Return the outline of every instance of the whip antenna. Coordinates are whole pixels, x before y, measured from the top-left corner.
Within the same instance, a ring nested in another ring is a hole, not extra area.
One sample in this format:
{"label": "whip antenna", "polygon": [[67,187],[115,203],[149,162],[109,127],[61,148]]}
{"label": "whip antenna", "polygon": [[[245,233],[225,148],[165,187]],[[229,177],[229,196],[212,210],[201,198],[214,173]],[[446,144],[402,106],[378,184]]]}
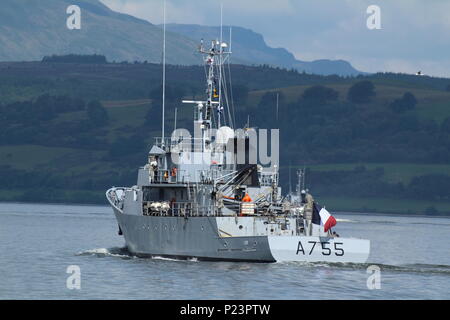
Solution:
{"label": "whip antenna", "polygon": [[162,137],[161,142],[162,140],[162,146],[164,146],[165,130],[165,102],[166,70],[166,65],[165,67],[166,61],[166,0],[164,0],[163,3],[163,78],[162,99]]}

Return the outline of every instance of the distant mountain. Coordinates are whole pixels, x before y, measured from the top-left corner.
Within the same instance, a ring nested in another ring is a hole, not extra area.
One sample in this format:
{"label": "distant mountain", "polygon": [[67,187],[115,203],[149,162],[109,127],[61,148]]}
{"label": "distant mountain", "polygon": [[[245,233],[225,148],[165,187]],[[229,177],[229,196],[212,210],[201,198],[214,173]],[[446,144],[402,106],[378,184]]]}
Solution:
{"label": "distant mountain", "polygon": [[[233,61],[238,61],[247,64],[266,64],[288,68],[294,68],[300,71],[324,75],[336,74],[345,76],[348,75],[356,75],[362,73],[351,66],[351,64],[343,60],[318,60],[310,62],[297,60],[293,54],[283,48],[272,48],[267,45],[262,35],[249,29],[233,26],[231,28],[232,41]],[[167,30],[180,34],[193,40],[199,41],[199,39],[210,40],[217,39],[220,35],[220,27],[183,24],[167,24]],[[230,25],[223,27],[223,41],[229,42],[230,30]]]}
{"label": "distant mountain", "polygon": [[[163,36],[160,28],[146,21],[128,15],[115,12],[110,9],[97,0],[41,0],[37,1],[23,0],[1,0],[0,7],[0,61],[22,61],[39,60],[48,55],[57,54],[103,54],[111,61],[132,61],[136,60],[153,62],[157,63],[161,62]],[[167,32],[167,62],[171,64],[198,64],[200,59],[195,53],[197,43],[188,38],[169,32]],[[69,30],[66,25],[67,16],[66,11],[69,5],[78,5],[81,9],[81,30]]]}
{"label": "distant mountain", "polygon": [[[71,54],[98,54],[105,55],[109,61],[146,61],[160,64],[162,57],[162,31],[160,27],[132,16],[112,11],[98,0],[1,0],[0,8],[0,61],[21,61],[40,60],[45,56]],[[239,64],[265,64],[325,75],[333,74],[346,75],[360,74],[347,61],[320,60],[311,62],[298,61],[287,49],[269,47],[265,42],[263,36],[248,29],[233,26],[232,44],[233,54],[232,62]],[[201,64],[200,56],[196,51],[201,38],[208,40],[216,39],[219,34],[219,28],[194,25],[169,24],[167,35],[167,63],[171,64],[188,65]],[[81,9],[81,30],[69,30],[66,25],[68,15],[66,11],[69,5],[78,5]],[[228,39],[228,28],[224,27],[224,39]]]}

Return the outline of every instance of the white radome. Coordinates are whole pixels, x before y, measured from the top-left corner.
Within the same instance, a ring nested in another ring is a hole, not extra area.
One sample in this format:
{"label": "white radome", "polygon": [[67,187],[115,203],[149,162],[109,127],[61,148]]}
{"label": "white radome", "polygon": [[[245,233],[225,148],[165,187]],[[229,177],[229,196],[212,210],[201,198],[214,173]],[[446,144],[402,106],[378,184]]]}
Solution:
{"label": "white radome", "polygon": [[217,131],[216,138],[216,143],[219,144],[227,144],[229,140],[230,139],[234,138],[234,130],[231,128],[227,126],[222,126],[224,127],[220,127]]}

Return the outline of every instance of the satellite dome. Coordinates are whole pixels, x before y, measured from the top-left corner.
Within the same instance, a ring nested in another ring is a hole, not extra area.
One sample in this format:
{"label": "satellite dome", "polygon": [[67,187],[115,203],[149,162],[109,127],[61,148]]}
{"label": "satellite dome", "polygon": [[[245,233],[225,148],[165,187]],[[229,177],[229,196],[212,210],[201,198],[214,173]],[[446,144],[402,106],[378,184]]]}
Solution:
{"label": "satellite dome", "polygon": [[216,135],[216,143],[219,144],[224,144],[228,143],[228,140],[234,138],[234,130],[231,128],[227,126],[223,126],[218,129]]}

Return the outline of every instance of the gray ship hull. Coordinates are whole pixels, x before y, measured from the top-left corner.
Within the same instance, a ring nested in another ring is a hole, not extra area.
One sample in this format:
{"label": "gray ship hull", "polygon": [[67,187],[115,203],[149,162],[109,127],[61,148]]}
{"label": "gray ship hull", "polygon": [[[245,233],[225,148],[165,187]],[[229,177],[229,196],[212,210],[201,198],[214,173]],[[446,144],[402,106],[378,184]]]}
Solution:
{"label": "gray ship hull", "polygon": [[195,258],[201,260],[206,260],[264,262],[276,262],[270,250],[267,236],[220,237],[215,217],[167,217],[124,214],[114,208],[115,215],[124,237],[129,252],[137,256],[143,257],[156,256],[184,259]]}

